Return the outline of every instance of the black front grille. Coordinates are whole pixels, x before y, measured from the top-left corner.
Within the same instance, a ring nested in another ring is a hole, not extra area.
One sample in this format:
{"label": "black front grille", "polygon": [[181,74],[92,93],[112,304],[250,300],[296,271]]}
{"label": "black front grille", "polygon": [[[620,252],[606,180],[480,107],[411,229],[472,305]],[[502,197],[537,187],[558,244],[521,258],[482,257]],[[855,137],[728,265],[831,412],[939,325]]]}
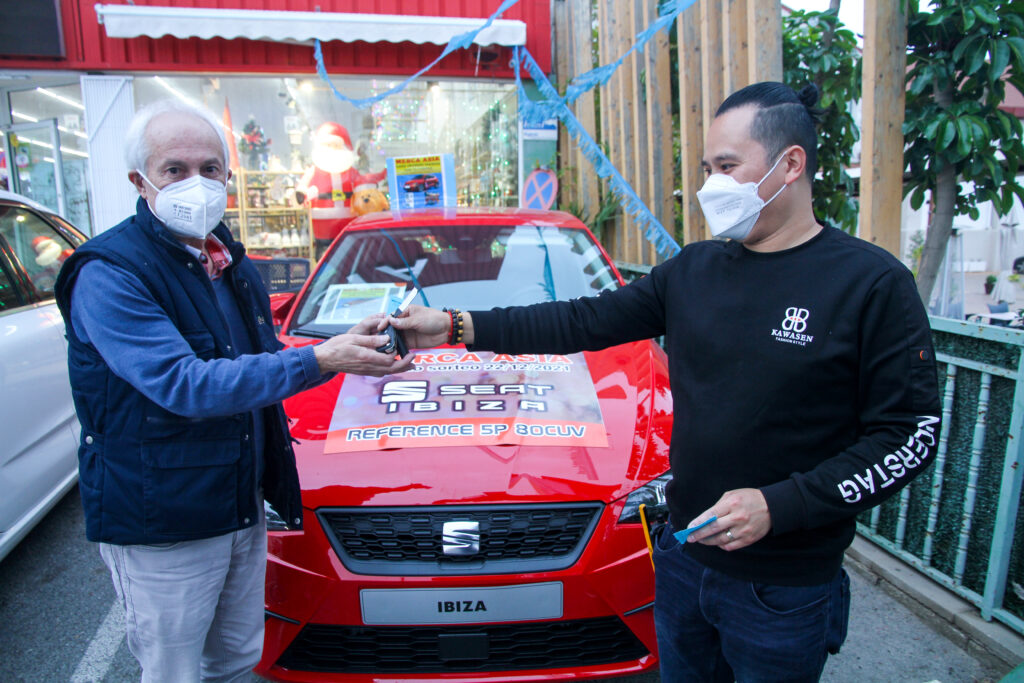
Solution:
{"label": "black front grille", "polygon": [[[424,673],[521,670],[584,666],[633,661],[649,654],[648,650],[620,619],[615,616],[581,620],[483,626],[436,627],[377,627],[306,625],[279,660],[278,665],[289,670],[348,673]],[[461,637],[472,643],[463,657],[447,643]],[[482,651],[486,652],[485,658],[471,658]]]}
{"label": "black front grille", "polygon": [[[580,555],[598,520],[602,507],[600,503],[482,506],[445,506],[410,508],[355,508],[321,509],[318,514],[324,529],[343,564],[354,573],[386,575],[412,575],[498,573],[559,570],[572,565]],[[452,521],[475,521],[479,523],[480,551],[472,556],[448,556],[443,553],[442,530],[444,523]]]}

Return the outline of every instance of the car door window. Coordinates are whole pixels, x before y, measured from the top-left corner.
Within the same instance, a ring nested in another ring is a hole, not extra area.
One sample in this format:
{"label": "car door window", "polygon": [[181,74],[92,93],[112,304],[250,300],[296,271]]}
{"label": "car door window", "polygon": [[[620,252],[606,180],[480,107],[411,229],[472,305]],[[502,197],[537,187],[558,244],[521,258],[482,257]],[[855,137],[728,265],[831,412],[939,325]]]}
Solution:
{"label": "car door window", "polygon": [[24,270],[41,299],[53,297],[53,289],[61,264],[72,253],[74,246],[62,234],[36,213],[22,207],[0,206],[0,234],[5,240]]}

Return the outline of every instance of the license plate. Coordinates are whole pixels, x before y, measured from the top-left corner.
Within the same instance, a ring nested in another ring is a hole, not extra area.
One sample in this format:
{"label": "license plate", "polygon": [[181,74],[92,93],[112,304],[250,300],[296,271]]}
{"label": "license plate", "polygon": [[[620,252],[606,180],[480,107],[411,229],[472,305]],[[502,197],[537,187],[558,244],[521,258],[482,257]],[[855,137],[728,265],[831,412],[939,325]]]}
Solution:
{"label": "license plate", "polygon": [[529,621],[561,618],[563,611],[563,587],[561,581],[521,585],[492,587],[443,588],[363,589],[360,593],[362,617],[365,625],[410,625]]}

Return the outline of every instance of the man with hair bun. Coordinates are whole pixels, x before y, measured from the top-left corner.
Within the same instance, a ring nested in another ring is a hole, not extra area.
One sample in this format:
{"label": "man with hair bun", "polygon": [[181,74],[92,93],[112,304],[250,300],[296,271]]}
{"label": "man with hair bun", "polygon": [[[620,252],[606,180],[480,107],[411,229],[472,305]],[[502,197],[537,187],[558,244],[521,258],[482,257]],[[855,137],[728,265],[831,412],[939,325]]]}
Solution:
{"label": "man with hair bun", "polygon": [[66,322],[70,381],[81,428],[78,471],[88,539],[97,542],[126,613],[127,641],[146,682],[233,681],[246,678],[262,653],[266,556],[265,499],[280,524],[299,530],[304,522],[298,478],[282,400],[339,372],[384,376],[410,367],[412,354],[400,359],[376,351],[389,337],[375,333],[381,316],[368,318],[343,334],[311,347],[283,349],[274,332],[268,296],[257,271],[221,220],[226,204],[228,146],[221,124],[207,111],[176,100],[164,100],[138,111],[127,130],[125,148],[130,180],[140,194],[134,215],[86,243],[65,261],[56,285],[57,302]]}
{"label": "man with hair bun", "polygon": [[[666,683],[716,681],[818,681],[827,658],[845,639],[849,607],[849,581],[842,567],[843,554],[855,535],[855,516],[895,494],[932,461],[938,439],[940,406],[929,324],[909,271],[888,252],[817,221],[812,210],[812,179],[816,170],[816,88],[809,86],[797,93],[782,83],[765,82],[742,88],[724,101],[708,129],[703,161],[708,180],[697,194],[711,232],[717,239],[691,244],[640,280],[597,297],[462,314],[463,338],[470,347],[508,353],[573,353],[664,335],[675,409],[670,456],[673,479],[666,492],[671,518],[655,535],[655,618],[662,678]],[[394,322],[412,348],[434,347],[448,340],[452,314],[415,306]],[[677,532],[703,525],[678,541]]]}

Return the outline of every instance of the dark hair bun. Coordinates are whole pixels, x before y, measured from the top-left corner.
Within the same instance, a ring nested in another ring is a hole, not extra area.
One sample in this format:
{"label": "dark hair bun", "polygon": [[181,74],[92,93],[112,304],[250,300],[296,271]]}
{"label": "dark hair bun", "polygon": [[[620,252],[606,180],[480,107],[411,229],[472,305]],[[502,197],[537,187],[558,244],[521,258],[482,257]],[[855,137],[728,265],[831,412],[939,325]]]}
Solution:
{"label": "dark hair bun", "polygon": [[800,101],[803,105],[809,109],[813,109],[820,99],[820,92],[816,85],[812,83],[804,86],[797,94]]}
{"label": "dark hair bun", "polygon": [[811,119],[812,123],[816,126],[821,122],[824,110],[815,106],[818,102],[820,97],[820,91],[815,84],[810,83],[801,88],[797,95],[798,99],[802,103]]}

